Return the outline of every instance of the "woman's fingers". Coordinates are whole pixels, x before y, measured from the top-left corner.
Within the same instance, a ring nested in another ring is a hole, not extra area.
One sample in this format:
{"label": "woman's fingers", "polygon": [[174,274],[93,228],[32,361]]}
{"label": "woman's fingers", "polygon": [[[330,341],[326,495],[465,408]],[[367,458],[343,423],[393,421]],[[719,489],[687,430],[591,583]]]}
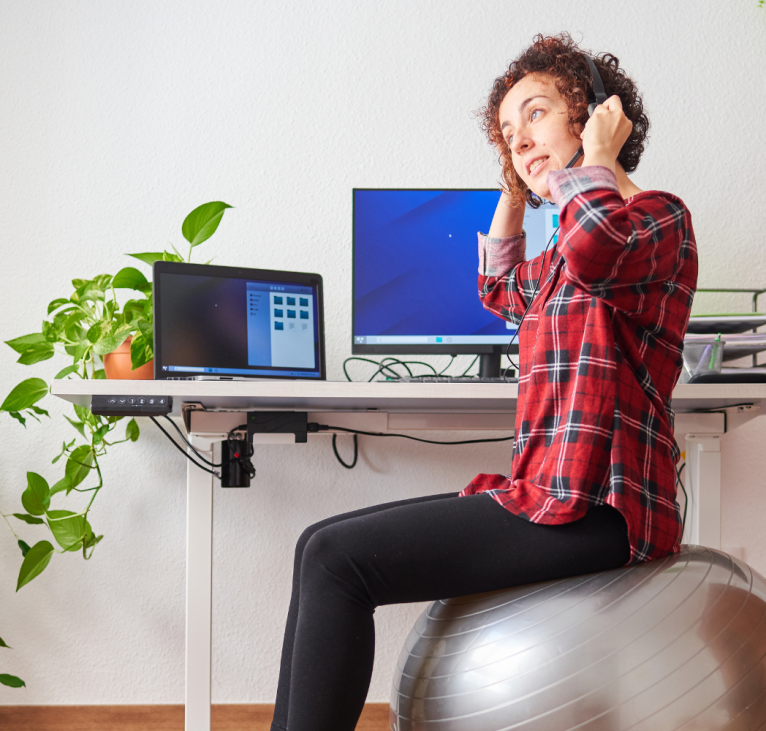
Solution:
{"label": "woman's fingers", "polygon": [[624,114],[620,98],[617,95],[613,95],[596,107],[593,114],[588,120],[581,134],[584,150],[608,152],[615,160],[632,130],[633,124]]}

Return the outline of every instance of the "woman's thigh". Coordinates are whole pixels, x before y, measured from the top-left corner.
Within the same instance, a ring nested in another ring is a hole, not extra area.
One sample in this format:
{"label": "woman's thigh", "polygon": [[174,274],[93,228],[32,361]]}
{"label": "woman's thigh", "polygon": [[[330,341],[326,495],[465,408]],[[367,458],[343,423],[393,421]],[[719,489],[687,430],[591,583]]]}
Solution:
{"label": "woman's thigh", "polygon": [[317,531],[336,523],[358,518],[394,508],[442,499],[455,498],[459,493],[451,492],[406,499],[379,504],[332,516],[309,526],[303,531],[296,544],[296,569],[300,566],[303,552],[308,541]]}
{"label": "woman's thigh", "polygon": [[360,600],[373,606],[453,597],[619,567],[628,562],[630,553],[625,520],[617,510],[607,505],[592,507],[584,518],[571,523],[553,526],[536,524],[512,514],[487,495],[447,497],[392,506],[388,509],[352,517],[324,526],[312,534],[302,566],[302,582],[321,575],[343,584]]}

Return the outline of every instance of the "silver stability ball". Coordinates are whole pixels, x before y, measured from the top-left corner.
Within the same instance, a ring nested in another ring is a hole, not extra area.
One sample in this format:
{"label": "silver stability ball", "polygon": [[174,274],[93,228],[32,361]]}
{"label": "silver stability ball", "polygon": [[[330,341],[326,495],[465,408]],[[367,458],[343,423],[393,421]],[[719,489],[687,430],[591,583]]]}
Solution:
{"label": "silver stability ball", "polygon": [[430,603],[410,632],[398,662],[391,698],[390,727],[391,731],[697,731],[766,729],[766,580],[746,564],[722,552],[699,546],[684,546],[679,554],[629,567]]}

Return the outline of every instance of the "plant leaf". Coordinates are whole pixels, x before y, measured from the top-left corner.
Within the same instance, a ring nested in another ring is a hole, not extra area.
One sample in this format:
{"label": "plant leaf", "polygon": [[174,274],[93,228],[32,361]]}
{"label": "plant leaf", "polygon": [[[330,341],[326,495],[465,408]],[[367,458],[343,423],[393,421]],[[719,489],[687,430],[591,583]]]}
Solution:
{"label": "plant leaf", "polygon": [[[72,299],[82,303],[82,302],[91,301],[95,303],[104,300],[104,288],[101,284],[99,278],[95,278],[94,280],[86,281],[76,292]],[[101,275],[105,276],[109,275]]]}
{"label": "plant leaf", "polygon": [[131,254],[127,254],[127,255],[137,259],[150,266],[153,265],[154,261],[161,260],[163,259],[163,252],[146,252],[148,253]]}
{"label": "plant leaf", "polygon": [[46,343],[45,338],[41,332],[19,337],[5,342],[18,353],[23,353],[29,346]]}
{"label": "plant leaf", "polygon": [[52,343],[48,341],[42,333],[36,333],[30,335],[24,336],[5,342],[17,352],[22,355],[17,362],[28,365],[45,360],[53,356],[54,350]]}
{"label": "plant leaf", "polygon": [[13,516],[20,520],[24,521],[28,524],[44,524],[44,520],[40,518],[35,517],[31,515],[18,513],[13,513]]}
{"label": "plant leaf", "polygon": [[224,202],[216,201],[201,205],[188,214],[182,225],[182,232],[185,239],[194,247],[202,243],[213,235],[217,229],[225,210],[232,207]]}
{"label": "plant leaf", "polygon": [[64,305],[69,304],[70,300],[63,298],[57,298],[50,302],[47,309],[47,314],[50,315],[54,311]]}
{"label": "plant leaf", "polygon": [[66,550],[76,550],[81,546],[85,531],[85,521],[84,517],[71,511],[63,510],[52,510],[47,513],[48,520],[48,524],[54,537],[60,546]]}
{"label": "plant leaf", "polygon": [[0,410],[17,412],[29,408],[35,403],[44,397],[48,392],[48,386],[45,381],[39,378],[30,378],[20,383],[13,389],[0,406]]}
{"label": "plant leaf", "polygon": [[131,267],[125,267],[116,274],[112,282],[113,288],[127,288],[142,291],[142,288],[149,283],[144,274],[135,268]]}
{"label": "plant leaf", "polygon": [[0,647],[4,647],[9,649],[13,649],[9,646],[0,638]]}
{"label": "plant leaf", "polygon": [[81,435],[85,438],[84,424],[75,421],[64,415],[64,417]]}
{"label": "plant leaf", "polygon": [[163,254],[163,260],[173,262],[183,262],[184,260],[182,256],[175,250],[175,247],[173,247],[175,253],[165,251]]}
{"label": "plant leaf", "polygon": [[66,490],[67,494],[71,491],[72,487],[72,482],[70,476],[65,476],[51,487],[50,491],[50,495],[52,496],[57,493]]}
{"label": "plant leaf", "polygon": [[133,443],[139,438],[140,432],[139,427],[135,419],[132,417],[126,426],[126,438],[130,439]]}
{"label": "plant leaf", "polygon": [[153,336],[154,332],[153,323],[145,320],[140,320],[137,324],[140,331],[144,338],[149,342],[153,342]]}
{"label": "plant leaf", "polygon": [[93,444],[100,444],[103,440],[109,430],[109,424],[105,423],[100,426],[93,434]]}
{"label": "plant leaf", "polygon": [[112,283],[113,279],[112,275],[106,274],[101,274],[94,277],[93,281],[100,289],[105,290],[109,287],[110,283]]}
{"label": "plant leaf", "polygon": [[52,358],[55,353],[54,347],[52,343],[46,341],[45,344],[30,346],[20,357],[17,362],[24,365],[30,365]]}
{"label": "plant leaf", "polygon": [[48,565],[52,556],[54,549],[50,542],[44,540],[35,544],[29,551],[24,558],[19,574],[16,591],[28,583],[41,573]]}
{"label": "plant leaf", "polygon": [[14,411],[9,411],[9,415],[20,422],[22,426],[26,427],[26,421],[23,416],[19,413]]}
{"label": "plant leaf", "polygon": [[62,378],[72,373],[76,373],[78,370],[78,365],[71,365],[66,367],[60,371],[54,376],[54,380]]}
{"label": "plant leaf", "polygon": [[22,494],[21,498],[22,504],[29,514],[34,516],[43,515],[46,511],[50,503],[50,490],[47,482],[43,477],[36,473],[32,472],[27,472],[27,477],[28,485]]}
{"label": "plant leaf", "polygon": [[18,543],[23,557],[26,557],[27,553],[31,550],[29,545],[22,540],[20,539],[19,538]]}
{"label": "plant leaf", "polygon": [[98,420],[96,416],[95,417],[89,408],[80,406],[76,404],[73,404],[74,411],[81,422],[89,424],[95,428],[98,424]]}
{"label": "plant leaf", "polygon": [[86,314],[80,309],[76,309],[70,312],[64,320],[63,324],[63,328],[67,333],[71,327],[80,321],[86,318]]}
{"label": "plant leaf", "polygon": [[15,688],[26,687],[25,682],[18,677],[7,674],[0,674],[0,684]]}
{"label": "plant leaf", "polygon": [[114,322],[107,320],[100,320],[90,327],[86,335],[87,339],[92,343],[96,343],[106,337],[113,334],[114,326]]}
{"label": "plant leaf", "polygon": [[47,342],[54,343],[58,341],[59,335],[56,329],[55,325],[47,321],[42,321],[42,333],[44,337]]}
{"label": "plant leaf", "polygon": [[152,341],[146,339],[143,334],[135,336],[131,343],[131,361],[132,371],[153,359],[153,350]]}
{"label": "plant leaf", "polygon": [[96,342],[93,348],[94,352],[100,356],[110,353],[117,349],[127,338],[130,334],[132,328],[128,325],[123,325],[113,334]]}
{"label": "plant leaf", "polygon": [[102,540],[104,536],[100,534],[97,538],[94,533],[91,531],[86,538],[84,544],[84,548],[89,548],[94,547]]}
{"label": "plant leaf", "polygon": [[87,351],[93,345],[86,339],[82,339],[76,346],[66,346],[66,352],[73,357],[74,361],[80,361],[84,358]]}
{"label": "plant leaf", "polygon": [[72,452],[67,461],[65,469],[66,476],[70,478],[72,488],[81,483],[89,474],[94,461],[93,451],[91,445],[80,445]]}

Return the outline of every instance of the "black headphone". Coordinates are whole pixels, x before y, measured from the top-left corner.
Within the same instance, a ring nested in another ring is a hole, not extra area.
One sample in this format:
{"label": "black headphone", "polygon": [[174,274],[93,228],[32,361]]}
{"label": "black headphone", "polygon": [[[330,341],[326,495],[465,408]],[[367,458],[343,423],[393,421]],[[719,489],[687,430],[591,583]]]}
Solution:
{"label": "black headphone", "polygon": [[[596,100],[588,105],[588,116],[591,117],[594,112],[597,105],[602,104],[606,101],[607,97],[601,77],[592,58],[586,54],[583,54],[590,68],[592,79],[592,89]],[[564,168],[572,168],[583,154],[583,148],[581,145],[578,150]]]}
{"label": "black headphone", "polygon": [[[608,99],[601,77],[593,60],[588,54],[582,54],[590,68],[592,80],[592,88],[595,100],[588,105],[588,117],[592,116],[597,106],[604,103]],[[510,364],[505,370],[504,375],[507,381],[507,372],[512,365],[520,375],[520,368],[513,361],[510,356],[510,348],[519,333],[521,325],[537,294],[542,274],[542,266],[531,298],[506,349],[506,356]],[[582,144],[566,165],[564,169],[573,167],[583,154]],[[551,236],[542,254],[543,261],[551,243],[559,229],[559,225]]]}

